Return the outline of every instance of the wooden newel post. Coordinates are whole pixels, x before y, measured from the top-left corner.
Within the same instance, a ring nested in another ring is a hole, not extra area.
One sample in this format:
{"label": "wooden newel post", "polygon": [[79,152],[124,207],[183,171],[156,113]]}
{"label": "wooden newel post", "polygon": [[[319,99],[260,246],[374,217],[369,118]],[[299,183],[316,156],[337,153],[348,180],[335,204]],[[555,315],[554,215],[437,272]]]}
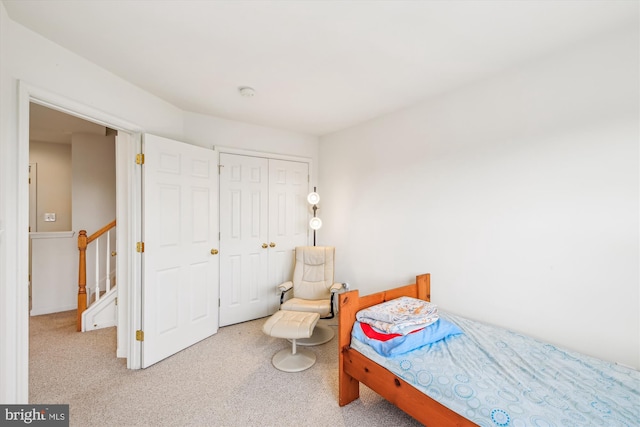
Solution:
{"label": "wooden newel post", "polygon": [[79,261],[78,293],[77,324],[77,331],[81,331],[82,325],[82,313],[86,310],[87,306],[86,283],[86,258],[87,238],[87,234],[86,230],[80,230],[78,237]]}

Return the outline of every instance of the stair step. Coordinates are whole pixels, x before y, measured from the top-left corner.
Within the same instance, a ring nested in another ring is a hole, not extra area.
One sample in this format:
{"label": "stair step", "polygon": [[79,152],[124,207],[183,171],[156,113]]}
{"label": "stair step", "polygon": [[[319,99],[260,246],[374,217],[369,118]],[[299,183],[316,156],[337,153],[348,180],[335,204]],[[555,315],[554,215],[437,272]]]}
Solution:
{"label": "stair step", "polygon": [[[95,294],[96,293],[93,293],[89,301],[89,306],[95,302],[96,301]],[[102,290],[101,289],[100,294],[101,299],[103,295],[108,291]],[[111,289],[114,289],[115,287],[116,286],[112,286]]]}

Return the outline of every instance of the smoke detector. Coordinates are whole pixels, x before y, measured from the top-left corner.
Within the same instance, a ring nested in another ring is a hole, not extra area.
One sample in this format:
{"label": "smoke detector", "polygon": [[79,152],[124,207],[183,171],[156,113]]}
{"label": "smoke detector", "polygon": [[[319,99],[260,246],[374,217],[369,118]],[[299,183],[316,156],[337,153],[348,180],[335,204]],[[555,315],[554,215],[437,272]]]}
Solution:
{"label": "smoke detector", "polygon": [[247,86],[243,86],[238,88],[240,95],[244,97],[251,97],[255,96],[255,90],[252,88]]}

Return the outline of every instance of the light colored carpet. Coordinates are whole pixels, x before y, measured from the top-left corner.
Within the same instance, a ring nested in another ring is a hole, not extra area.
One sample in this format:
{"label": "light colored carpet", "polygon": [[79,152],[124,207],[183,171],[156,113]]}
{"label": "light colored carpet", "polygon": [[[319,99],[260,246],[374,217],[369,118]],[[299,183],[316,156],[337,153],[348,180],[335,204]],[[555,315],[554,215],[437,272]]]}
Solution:
{"label": "light colored carpet", "polygon": [[[70,404],[70,426],[352,426],[420,426],[418,422],[362,385],[360,399],[342,408],[338,407],[337,338],[325,344],[308,348],[317,354],[317,363],[308,370],[297,373],[284,373],[272,367],[271,358],[278,350],[290,346],[288,341],[267,336],[260,330],[266,318],[221,328],[217,334],[145,370],[128,370],[124,359],[115,358],[116,335],[115,327],[84,333],[75,332],[75,311],[32,317],[30,323],[30,404]],[[335,329],[337,320],[320,320]]]}

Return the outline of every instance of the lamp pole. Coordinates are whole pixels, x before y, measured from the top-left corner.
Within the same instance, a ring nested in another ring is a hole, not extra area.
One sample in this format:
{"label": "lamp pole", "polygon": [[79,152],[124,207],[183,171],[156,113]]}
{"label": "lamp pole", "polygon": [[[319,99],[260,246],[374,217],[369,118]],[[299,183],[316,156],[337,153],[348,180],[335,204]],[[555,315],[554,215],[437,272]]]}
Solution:
{"label": "lamp pole", "polygon": [[313,218],[309,221],[309,225],[313,230],[313,245],[316,246],[316,230],[322,227],[322,223],[321,219],[317,217],[318,204],[320,200],[320,196],[316,193],[316,187],[313,187],[313,192],[308,194],[307,199],[308,203],[312,206],[313,212]]}
{"label": "lamp pole", "polygon": [[[316,244],[316,230],[314,227],[313,232],[313,245],[315,248]],[[314,204],[312,208],[313,210],[313,216],[315,219],[317,208],[318,210],[317,204]],[[316,188],[314,185],[314,193],[316,192]]]}

